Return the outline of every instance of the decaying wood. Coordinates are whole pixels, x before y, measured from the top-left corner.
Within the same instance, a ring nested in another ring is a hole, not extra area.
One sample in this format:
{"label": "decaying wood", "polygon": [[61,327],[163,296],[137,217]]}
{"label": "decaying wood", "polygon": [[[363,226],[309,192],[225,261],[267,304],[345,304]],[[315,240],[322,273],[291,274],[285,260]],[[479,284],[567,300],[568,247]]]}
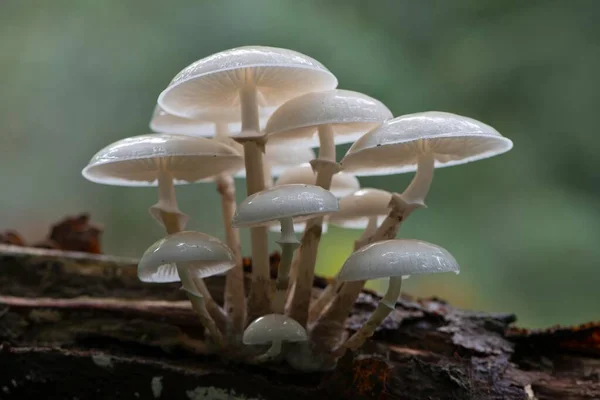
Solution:
{"label": "decaying wood", "polygon": [[[600,324],[590,324],[573,329],[555,329],[544,331],[524,331],[510,327],[515,319],[513,315],[474,312],[456,309],[438,299],[418,300],[404,298],[359,354],[347,354],[332,373],[299,374],[283,366],[261,367],[230,363],[209,350],[203,341],[203,330],[176,284],[144,284],[137,280],[134,260],[102,256],[0,245],[0,399],[209,399],[214,398],[307,399],[600,399]],[[368,317],[379,299],[373,293],[363,292],[345,324],[349,331],[356,330]],[[207,284],[216,299],[222,299],[224,278],[207,279]]]}

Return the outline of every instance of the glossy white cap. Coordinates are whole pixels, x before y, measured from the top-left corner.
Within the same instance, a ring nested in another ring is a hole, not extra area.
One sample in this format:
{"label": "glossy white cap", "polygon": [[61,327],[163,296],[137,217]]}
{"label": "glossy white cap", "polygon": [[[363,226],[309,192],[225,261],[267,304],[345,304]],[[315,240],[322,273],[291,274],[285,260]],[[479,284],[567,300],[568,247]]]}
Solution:
{"label": "glossy white cap", "polygon": [[184,117],[193,117],[208,108],[226,108],[239,105],[239,90],[245,86],[254,86],[258,92],[259,106],[278,106],[289,99],[307,92],[334,89],[337,85],[337,78],[319,62],[305,55],[292,50],[261,46],[245,46],[216,53],[193,63],[176,75],[169,85],[159,96],[158,103],[168,113]]}
{"label": "glossy white cap", "polygon": [[294,342],[303,342],[308,340],[306,330],[295,320],[287,316],[279,314],[269,314],[258,318],[249,325],[244,332],[242,340],[245,345],[263,345],[281,341]]}
{"label": "glossy white cap", "polygon": [[339,203],[340,207],[340,211],[334,214],[329,217],[329,222],[333,225],[351,229],[363,229],[367,227],[370,217],[377,217],[378,221],[377,225],[381,224],[388,214],[390,210],[389,205],[392,197],[391,193],[383,190],[371,188],[363,188],[340,199]]}
{"label": "glossy white cap", "polygon": [[223,173],[231,173],[243,168],[243,157],[234,149],[216,140],[182,135],[160,134],[149,134],[123,139],[111,144],[99,151],[82,171],[82,175],[92,182],[110,185],[125,186],[156,186],[160,167],[164,169],[170,173],[176,185],[198,181]]}
{"label": "glossy white cap", "polygon": [[393,117],[391,111],[380,101],[361,93],[345,90],[331,90],[329,91],[308,93],[290,100],[278,108],[269,119],[265,128],[265,132],[272,143],[286,142],[299,143],[311,145],[319,145],[317,133],[318,126],[331,124],[334,131],[334,143],[339,144],[353,142],[365,133],[379,125],[384,121]]}
{"label": "glossy white cap", "polygon": [[248,197],[238,205],[233,220],[233,227],[249,227],[269,225],[270,222],[287,218],[294,218],[296,222],[313,217],[329,214],[339,210],[338,200],[332,193],[318,186],[298,184],[293,184],[273,187],[254,194]]}
{"label": "glossy white cap", "polygon": [[[309,163],[303,163],[303,164],[291,167],[285,170],[279,177],[274,186],[292,184],[301,184],[316,185],[316,175]],[[332,176],[331,186],[329,190],[337,197],[342,197],[354,192],[360,188],[360,184],[357,178],[351,174],[343,172],[340,172]]]}
{"label": "glossy white cap", "polygon": [[433,152],[436,168],[456,165],[491,157],[506,152],[513,147],[512,141],[502,136],[493,128],[479,121],[466,117],[444,112],[425,112],[401,116],[388,121],[364,135],[353,144],[341,162],[342,169],[360,176],[371,175],[382,175],[415,171],[417,167],[417,155],[424,150]]}
{"label": "glossy white cap", "polygon": [[164,283],[180,281],[176,264],[191,269],[192,276],[198,278],[204,278],[223,273],[234,267],[236,263],[232,250],[218,239],[203,233],[191,231],[183,231],[168,236],[156,242],[146,250],[138,264],[138,278],[144,282]]}
{"label": "glossy white cap", "polygon": [[407,275],[452,272],[459,273],[459,265],[452,255],[446,250],[436,245],[422,241],[405,239],[396,239],[373,243],[363,247],[354,253],[347,259],[339,273],[337,279],[342,282],[347,281],[368,280],[393,277],[402,277]]}

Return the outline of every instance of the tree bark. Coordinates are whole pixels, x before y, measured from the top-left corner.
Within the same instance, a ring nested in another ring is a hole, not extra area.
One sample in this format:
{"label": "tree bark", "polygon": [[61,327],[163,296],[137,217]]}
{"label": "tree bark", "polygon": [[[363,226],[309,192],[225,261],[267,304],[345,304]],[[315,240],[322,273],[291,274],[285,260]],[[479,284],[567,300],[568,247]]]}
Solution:
{"label": "tree bark", "polygon": [[[402,299],[360,353],[346,354],[333,372],[301,374],[283,366],[253,366],[229,362],[204,345],[202,329],[177,284],[144,284],[137,280],[134,260],[94,255],[0,245],[0,399],[228,399],[401,399],[600,399],[600,324],[594,323],[574,328],[528,331],[511,328],[515,318],[509,314],[475,312],[457,309],[438,299]],[[378,296],[363,291],[345,324],[351,333],[364,323],[377,304]],[[223,299],[224,276],[205,280],[215,299]]]}

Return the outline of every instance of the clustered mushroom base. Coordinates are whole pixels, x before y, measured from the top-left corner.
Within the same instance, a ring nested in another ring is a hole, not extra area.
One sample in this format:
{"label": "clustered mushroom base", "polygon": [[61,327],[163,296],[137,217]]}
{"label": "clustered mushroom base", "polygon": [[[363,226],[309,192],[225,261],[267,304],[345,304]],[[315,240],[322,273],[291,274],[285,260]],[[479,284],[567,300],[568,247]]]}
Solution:
{"label": "clustered mushroom base", "polygon": [[[147,248],[138,266],[138,279],[151,283],[179,282],[220,355],[250,363],[286,362],[299,371],[330,370],[348,350],[359,349],[396,306],[403,280],[411,275],[459,271],[458,263],[444,248],[418,240],[395,239],[400,226],[414,210],[424,207],[435,169],[470,162],[504,153],[512,148],[512,142],[489,126],[470,118],[442,112],[426,112],[396,117],[382,102],[361,93],[337,89],[337,78],[318,61],[294,51],[269,47],[246,46],[217,53],[194,63],[180,71],[160,95],[150,125],[156,133],[119,140],[96,153],[82,174],[95,183],[125,186],[158,186],[159,202],[149,210],[169,235]],[[227,244],[205,233],[184,230],[188,217],[179,210],[175,196],[175,185],[215,181],[221,197]],[[320,239],[329,224],[364,230],[352,253],[332,282],[316,301],[311,301],[312,284]],[[347,341],[343,324],[367,280],[389,277],[389,289],[366,323]],[[415,177],[404,192],[392,193],[370,188],[361,189],[357,176],[398,174],[415,171]],[[253,269],[249,291],[244,286],[238,228],[250,228]],[[267,231],[279,224],[282,255],[275,283],[270,280]],[[217,305],[205,285],[204,278],[227,273],[223,308]],[[237,205],[232,177],[246,178],[247,197]],[[336,144],[353,143],[345,156],[337,162]],[[320,147],[317,158],[310,148]],[[304,232],[299,241],[295,232]]]}

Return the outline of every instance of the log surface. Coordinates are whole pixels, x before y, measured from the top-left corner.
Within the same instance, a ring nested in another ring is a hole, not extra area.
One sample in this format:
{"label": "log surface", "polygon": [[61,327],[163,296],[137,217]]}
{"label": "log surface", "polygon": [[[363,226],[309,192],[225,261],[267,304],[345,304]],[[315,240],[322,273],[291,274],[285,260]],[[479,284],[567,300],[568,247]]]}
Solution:
{"label": "log surface", "polygon": [[[573,328],[558,328],[541,331],[528,331],[512,328],[515,318],[512,314],[473,312],[454,308],[439,299],[402,299],[360,354],[348,354],[340,361],[336,370],[328,373],[300,374],[281,366],[259,367],[231,363],[208,351],[203,341],[202,330],[177,284],[143,284],[136,279],[136,260],[0,245],[0,399],[256,399],[481,399],[562,399],[567,400],[600,399],[600,324],[593,323]],[[379,299],[374,293],[363,292],[346,323],[348,331],[356,330],[368,317]],[[223,297],[224,278],[207,279],[207,285],[217,300]]]}

